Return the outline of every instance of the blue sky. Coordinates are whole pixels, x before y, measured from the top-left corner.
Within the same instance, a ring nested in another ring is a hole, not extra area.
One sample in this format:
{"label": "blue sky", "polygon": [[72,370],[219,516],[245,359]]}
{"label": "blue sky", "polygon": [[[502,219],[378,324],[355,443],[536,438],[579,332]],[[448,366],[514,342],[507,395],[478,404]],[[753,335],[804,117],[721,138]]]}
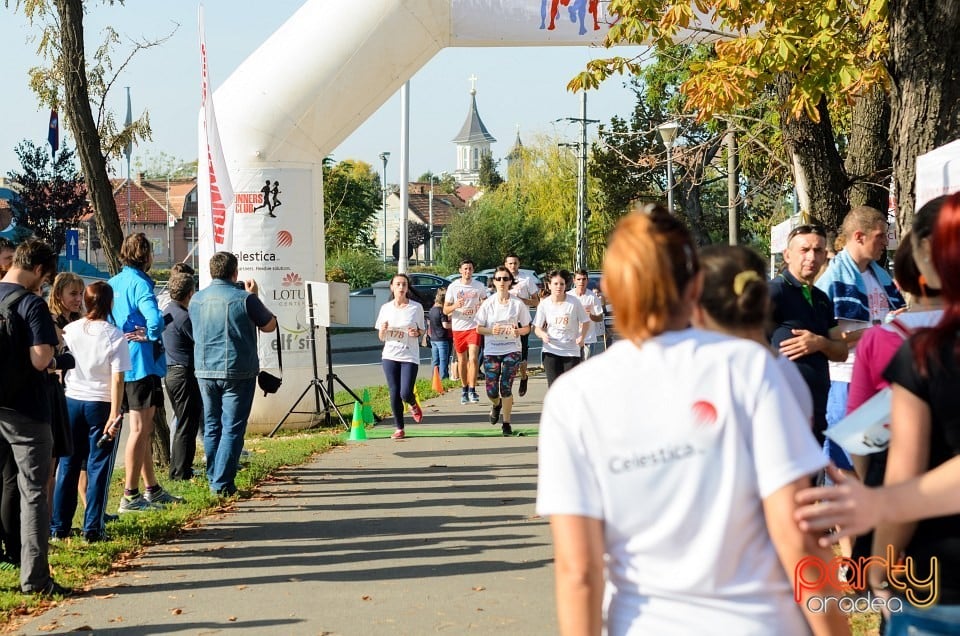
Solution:
{"label": "blue sky", "polygon": [[[546,133],[572,142],[577,136],[577,125],[554,120],[579,116],[579,96],[565,91],[566,82],[592,58],[604,56],[605,50],[586,47],[553,47],[545,48],[464,48],[443,50],[411,79],[411,179],[428,170],[438,173],[455,169],[455,149],[450,140],[457,134],[467,114],[471,74],[478,76],[478,106],[482,119],[498,141],[493,147],[494,158],[502,158],[512,146],[518,125],[523,139]],[[130,86],[135,116],[148,109],[153,129],[153,141],[134,149],[134,157],[163,152],[190,161],[196,157],[196,119],[199,106],[199,67],[197,37],[197,3],[180,1],[128,0],[125,5],[104,6],[100,1],[89,2],[85,24],[88,51],[101,41],[104,25],[112,25],[125,40],[157,39],[178,28],[166,43],[139,53],[117,81],[108,103],[121,122],[125,112],[125,86]],[[3,121],[0,127],[0,175],[19,167],[13,148],[24,137],[45,144],[49,111],[40,108],[28,85],[27,70],[41,63],[28,36],[39,33],[39,27],[30,27],[22,16],[0,6],[0,42],[4,42],[4,55],[0,57],[0,75],[3,79]],[[304,0],[209,0],[205,2],[207,48],[214,90],[259,44],[302,5]],[[399,182],[400,105],[398,92],[332,153],[336,160],[351,158],[367,161],[379,170],[379,152],[389,151],[388,182]],[[606,122],[615,114],[626,116],[633,109],[633,95],[618,77],[588,95],[588,117]],[[112,58],[118,64],[129,48],[123,47]]]}

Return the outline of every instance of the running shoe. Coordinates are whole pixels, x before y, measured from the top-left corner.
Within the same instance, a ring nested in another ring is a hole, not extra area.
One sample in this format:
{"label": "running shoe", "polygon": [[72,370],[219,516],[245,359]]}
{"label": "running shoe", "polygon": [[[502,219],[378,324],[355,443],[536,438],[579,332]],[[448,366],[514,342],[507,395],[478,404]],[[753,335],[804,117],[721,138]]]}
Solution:
{"label": "running shoe", "polygon": [[140,493],[135,496],[122,496],[119,506],[118,511],[120,515],[131,512],[140,512],[156,510],[161,507],[150,502]]}
{"label": "running shoe", "polygon": [[144,494],[145,499],[152,504],[162,506],[170,504],[181,503],[185,500],[182,497],[174,496],[161,487],[152,493],[148,488]]}
{"label": "running shoe", "polygon": [[504,423],[502,426],[502,435],[508,437],[512,436],[513,435],[513,431],[511,425],[508,423]]}
{"label": "running shoe", "polygon": [[498,422],[501,414],[502,406],[502,400],[496,404],[492,406],[490,410],[489,417],[490,424],[495,426]]}
{"label": "running shoe", "polygon": [[410,409],[413,420],[417,423],[421,422],[423,418],[423,413],[421,408],[419,404],[415,402],[414,404],[410,405]]}
{"label": "running shoe", "polygon": [[403,429],[398,429],[391,435],[391,439],[398,440],[406,439],[405,438],[405,433]]}
{"label": "running shoe", "polygon": [[480,399],[478,395],[475,390],[471,390],[469,394],[469,399],[471,403],[479,403]]}
{"label": "running shoe", "polygon": [[520,397],[525,396],[527,392],[528,382],[528,377],[523,377],[520,379],[518,393]]}
{"label": "running shoe", "polygon": [[464,391],[461,395],[460,403],[461,405],[465,405],[469,403],[470,399],[468,393],[469,392]]}

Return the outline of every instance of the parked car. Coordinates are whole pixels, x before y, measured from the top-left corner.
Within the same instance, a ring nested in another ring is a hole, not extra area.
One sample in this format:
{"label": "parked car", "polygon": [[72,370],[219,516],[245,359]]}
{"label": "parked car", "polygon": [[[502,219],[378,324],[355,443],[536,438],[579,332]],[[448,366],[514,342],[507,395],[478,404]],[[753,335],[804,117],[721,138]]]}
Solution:
{"label": "parked car", "polygon": [[[407,273],[410,279],[413,292],[411,296],[423,305],[427,309],[432,306],[437,290],[442,287],[447,287],[449,283],[447,280],[439,276],[423,273]],[[364,287],[350,292],[350,296],[366,296],[373,295],[373,287]],[[381,281],[384,283],[389,284],[389,281]]]}
{"label": "parked car", "polygon": [[[474,273],[472,278],[485,286],[489,286],[492,275],[492,270],[490,270],[489,274],[479,273]],[[444,277],[448,284],[460,279],[461,275],[458,273],[452,274]]]}

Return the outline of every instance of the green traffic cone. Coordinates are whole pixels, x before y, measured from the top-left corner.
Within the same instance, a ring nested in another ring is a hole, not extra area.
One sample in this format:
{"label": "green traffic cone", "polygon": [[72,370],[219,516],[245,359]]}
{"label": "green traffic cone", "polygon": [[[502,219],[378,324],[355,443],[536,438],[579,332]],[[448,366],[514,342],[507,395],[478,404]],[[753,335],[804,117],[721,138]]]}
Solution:
{"label": "green traffic cone", "polygon": [[350,441],[362,441],[367,439],[362,413],[362,408],[360,402],[355,402],[349,438]]}
{"label": "green traffic cone", "polygon": [[369,390],[365,388],[362,394],[362,422],[367,425],[372,425],[375,421],[370,400]]}

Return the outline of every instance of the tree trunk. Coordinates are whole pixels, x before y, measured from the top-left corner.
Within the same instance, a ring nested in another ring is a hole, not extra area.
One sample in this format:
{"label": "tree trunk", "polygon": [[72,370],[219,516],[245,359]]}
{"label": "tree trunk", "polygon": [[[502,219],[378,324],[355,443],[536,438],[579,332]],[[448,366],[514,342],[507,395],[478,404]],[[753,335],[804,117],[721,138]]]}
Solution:
{"label": "tree trunk", "polygon": [[90,198],[94,209],[96,225],[109,271],[115,274],[121,267],[119,256],[123,236],[97,128],[90,106],[84,49],[83,24],[84,9],[82,0],[54,0],[60,22],[61,58],[65,88],[65,112],[68,124],[76,140],[78,155]]}
{"label": "tree trunk", "polygon": [[715,137],[706,147],[699,150],[694,157],[695,161],[690,165],[685,167],[685,172],[678,184],[683,197],[682,211],[687,220],[689,229],[696,243],[701,246],[710,244],[711,240],[703,216],[702,197],[702,185],[706,167],[712,163],[722,146],[722,137]]}
{"label": "tree trunk", "polygon": [[[793,117],[786,108],[780,108],[781,126],[785,150],[791,166],[801,210],[831,229],[837,229],[850,208],[846,192],[849,183],[838,151],[825,98],[821,100],[817,108],[820,118],[820,122],[814,122],[804,115],[798,119]],[[782,75],[778,81],[778,92],[781,103],[785,102],[791,87],[789,78]]]}
{"label": "tree trunk", "polygon": [[849,200],[851,206],[867,205],[880,210],[887,210],[889,203],[889,179],[891,172],[892,154],[889,138],[890,116],[890,104],[888,96],[883,87],[877,86],[855,99],[851,115],[850,139],[845,164],[845,170],[851,182]]}
{"label": "tree trunk", "polygon": [[957,64],[960,54],[960,2],[936,0],[889,0],[890,40],[889,72],[891,80],[891,128],[894,176],[896,189],[899,227],[903,230],[911,227],[915,206],[916,157],[960,136],[960,68]]}

